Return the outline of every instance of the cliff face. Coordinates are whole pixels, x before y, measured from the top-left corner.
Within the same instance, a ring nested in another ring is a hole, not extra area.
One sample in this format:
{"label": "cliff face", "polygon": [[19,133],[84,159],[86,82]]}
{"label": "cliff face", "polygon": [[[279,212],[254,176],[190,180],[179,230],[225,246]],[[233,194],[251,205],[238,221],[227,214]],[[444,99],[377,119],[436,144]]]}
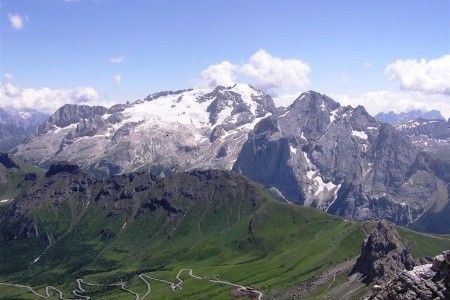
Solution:
{"label": "cliff face", "polygon": [[380,221],[377,226],[370,234],[363,244],[361,249],[361,253],[350,274],[359,273],[363,276],[363,281],[367,284],[373,282],[385,282],[392,279],[405,269],[409,270],[412,269],[415,263],[407,248],[403,245],[397,232],[392,225],[384,221]]}
{"label": "cliff face", "polygon": [[411,271],[404,270],[395,278],[383,286],[375,286],[372,295],[366,299],[375,300],[395,300],[418,299],[425,300],[438,299],[442,300],[446,299],[450,299],[450,250],[447,250],[441,255],[436,256],[431,264],[428,264],[417,266]]}

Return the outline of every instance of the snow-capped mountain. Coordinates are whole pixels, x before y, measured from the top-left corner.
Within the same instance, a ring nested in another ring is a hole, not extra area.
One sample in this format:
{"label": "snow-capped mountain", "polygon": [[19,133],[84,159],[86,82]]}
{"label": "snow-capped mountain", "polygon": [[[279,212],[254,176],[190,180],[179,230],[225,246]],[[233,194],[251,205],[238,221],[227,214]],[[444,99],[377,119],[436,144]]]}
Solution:
{"label": "snow-capped mountain", "polygon": [[245,84],[238,84],[231,87],[218,87],[214,89],[201,89],[151,94],[146,98],[133,103],[117,105],[110,108],[69,105],[62,106],[47,121],[40,125],[36,135],[17,148],[17,155],[39,165],[45,166],[56,160],[65,160],[75,162],[89,169],[108,174],[133,171],[148,166],[182,171],[195,168],[204,169],[210,168],[231,169],[244,142],[256,123],[275,112],[276,108],[271,97]]}
{"label": "snow-capped mountain", "polygon": [[287,108],[276,108],[271,97],[247,85],[240,84],[233,86],[157,93],[132,103],[116,105],[112,107],[68,105],[62,107],[38,128],[36,134],[17,147],[15,155],[42,166],[47,166],[54,161],[66,160],[100,174],[114,174],[149,168],[158,173],[162,170],[181,171],[196,169],[233,169],[277,192],[288,201],[311,206],[351,219],[386,219],[401,225],[416,224],[426,231],[430,230],[427,219],[444,216],[450,209],[450,171],[415,147],[409,138],[390,124],[379,122],[369,115],[363,107],[345,107],[328,97],[312,91],[304,93]]}

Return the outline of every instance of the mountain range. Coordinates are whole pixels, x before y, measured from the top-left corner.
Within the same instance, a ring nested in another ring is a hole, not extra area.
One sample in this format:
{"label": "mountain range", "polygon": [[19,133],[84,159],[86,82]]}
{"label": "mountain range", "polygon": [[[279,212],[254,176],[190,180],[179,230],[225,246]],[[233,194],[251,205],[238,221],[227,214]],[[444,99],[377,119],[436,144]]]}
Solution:
{"label": "mountain range", "polygon": [[[369,115],[363,107],[342,106],[331,98],[313,91],[303,93],[288,108],[276,108],[271,97],[244,83],[228,87],[220,86],[214,89],[205,89],[170,91],[152,94],[142,100],[110,107],[71,105],[63,106],[37,128],[36,133],[17,146],[14,152],[18,157],[47,169],[54,161],[67,160],[97,175],[106,176],[147,169],[153,174],[212,169],[234,170],[262,184],[287,201],[314,207],[345,218],[362,220],[385,219],[400,225],[416,227],[426,231],[450,232],[450,220],[446,216],[449,209],[449,184],[448,169],[420,149],[397,127],[378,121]],[[444,222],[439,226],[429,223],[429,214]]]}
{"label": "mountain range", "polygon": [[382,112],[375,115],[374,118],[379,121],[394,124],[404,123],[409,121],[413,121],[417,119],[438,120],[445,120],[440,111],[436,110],[427,111],[417,110],[412,110],[408,112],[395,113],[391,111],[387,113]]}
{"label": "mountain range", "polygon": [[20,143],[31,133],[32,133],[35,127],[47,119],[49,115],[30,108],[21,109],[3,108],[0,107],[0,151],[9,151],[11,150]]}

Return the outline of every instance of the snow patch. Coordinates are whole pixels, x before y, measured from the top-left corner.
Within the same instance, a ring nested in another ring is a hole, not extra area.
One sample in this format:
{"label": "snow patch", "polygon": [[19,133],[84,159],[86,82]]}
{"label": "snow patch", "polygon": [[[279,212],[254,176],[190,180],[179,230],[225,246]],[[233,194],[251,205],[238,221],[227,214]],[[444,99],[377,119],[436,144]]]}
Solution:
{"label": "snow patch", "polygon": [[318,188],[315,193],[314,195],[316,196],[325,191],[330,191],[337,186],[333,184],[332,181],[325,183],[320,175],[318,175],[314,178],[314,182],[317,184]]}
{"label": "snow patch", "polygon": [[330,123],[332,123],[337,119],[337,115],[338,109],[331,111],[330,114]]}
{"label": "snow patch", "polygon": [[290,145],[290,151],[295,154],[297,153],[297,149]]}
{"label": "snow patch", "polygon": [[358,137],[358,138],[366,140],[368,139],[368,137],[367,133],[362,131],[358,131],[352,130],[352,133],[351,131],[352,136]]}
{"label": "snow patch", "polygon": [[305,136],[304,137],[304,133],[302,130],[300,138],[306,140],[307,140]]}
{"label": "snow patch", "polygon": [[316,173],[316,171],[309,170],[308,172],[307,170],[307,175],[306,173],[308,179],[313,180],[314,176]]}
{"label": "snow patch", "polygon": [[11,201],[11,199],[2,199],[4,200],[0,200],[0,203],[5,203]]}

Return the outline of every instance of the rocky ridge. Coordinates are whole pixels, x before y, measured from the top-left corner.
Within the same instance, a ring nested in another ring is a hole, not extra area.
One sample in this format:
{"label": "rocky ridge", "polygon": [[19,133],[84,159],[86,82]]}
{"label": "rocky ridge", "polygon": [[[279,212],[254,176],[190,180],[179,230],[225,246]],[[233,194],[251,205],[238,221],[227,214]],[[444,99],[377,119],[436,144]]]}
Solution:
{"label": "rocky ridge", "polygon": [[374,287],[372,294],[366,300],[411,300],[415,299],[428,300],[441,300],[450,299],[450,250],[447,250],[441,255],[436,256],[431,263],[414,267],[412,270],[404,270],[399,275],[389,282],[383,285]]}
{"label": "rocky ridge", "polygon": [[414,267],[415,263],[408,249],[403,245],[397,232],[391,224],[385,221],[379,221],[375,228],[364,241],[361,249],[361,253],[356,262],[350,274],[358,273],[362,275],[363,282],[367,284],[372,283],[381,283],[392,279],[405,269],[410,270]]}

